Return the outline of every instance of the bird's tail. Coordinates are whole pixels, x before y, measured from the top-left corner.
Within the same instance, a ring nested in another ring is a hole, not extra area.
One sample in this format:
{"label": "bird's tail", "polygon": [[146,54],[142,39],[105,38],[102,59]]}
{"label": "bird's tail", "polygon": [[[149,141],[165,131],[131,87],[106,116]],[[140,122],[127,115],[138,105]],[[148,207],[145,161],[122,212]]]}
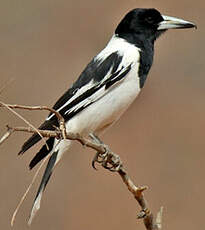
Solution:
{"label": "bird's tail", "polygon": [[35,215],[40,208],[40,205],[43,193],[49,180],[54,168],[62,157],[64,153],[68,150],[71,142],[70,140],[63,140],[59,141],[55,139],[54,146],[50,154],[51,155],[47,164],[47,166],[44,173],[38,190],[33,204],[29,219],[28,224],[30,225]]}

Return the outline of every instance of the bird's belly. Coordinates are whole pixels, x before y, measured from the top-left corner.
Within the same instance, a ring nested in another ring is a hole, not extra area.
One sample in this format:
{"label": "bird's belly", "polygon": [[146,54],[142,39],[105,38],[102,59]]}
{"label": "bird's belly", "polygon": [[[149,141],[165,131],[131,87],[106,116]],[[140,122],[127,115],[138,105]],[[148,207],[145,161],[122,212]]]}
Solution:
{"label": "bird's belly", "polygon": [[98,135],[111,125],[120,118],[124,111],[125,112],[128,107],[134,100],[140,91],[139,84],[139,80],[136,76],[132,79],[124,80],[124,82],[114,86],[110,88],[108,93],[98,100],[89,106],[81,112],[73,117],[72,119],[67,122],[66,127],[67,131],[70,132],[78,133],[82,135],[87,135],[93,132]]}

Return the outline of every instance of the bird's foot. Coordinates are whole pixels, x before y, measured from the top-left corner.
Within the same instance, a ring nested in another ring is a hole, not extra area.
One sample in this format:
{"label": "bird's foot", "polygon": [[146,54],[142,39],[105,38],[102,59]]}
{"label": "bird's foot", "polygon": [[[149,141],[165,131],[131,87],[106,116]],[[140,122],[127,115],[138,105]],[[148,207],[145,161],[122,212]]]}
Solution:
{"label": "bird's foot", "polygon": [[99,144],[103,145],[105,152],[101,153],[102,152],[97,152],[94,157],[92,161],[92,166],[95,170],[96,169],[95,164],[98,163],[102,165],[105,169],[107,169],[112,172],[117,172],[121,168],[122,164],[120,157],[116,154],[111,151],[108,146],[103,143],[96,135],[92,134],[90,134],[90,136],[94,142],[95,141],[98,145]]}

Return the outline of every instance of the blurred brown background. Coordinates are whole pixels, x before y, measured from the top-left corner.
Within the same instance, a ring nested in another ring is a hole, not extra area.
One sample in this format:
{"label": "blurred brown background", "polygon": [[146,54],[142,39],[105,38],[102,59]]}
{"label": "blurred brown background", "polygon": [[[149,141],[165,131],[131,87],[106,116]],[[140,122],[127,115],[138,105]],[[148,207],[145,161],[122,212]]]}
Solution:
{"label": "blurred brown background", "polygon": [[[205,96],[204,57],[204,40],[205,30],[204,1],[197,1],[185,0],[180,1],[126,0],[82,1],[60,0],[37,0],[33,1],[23,0],[14,1],[8,0],[0,0],[0,87],[11,78],[15,79],[3,92],[0,97],[4,102],[28,105],[45,105],[52,106],[56,99],[64,92],[80,73],[91,58],[103,48],[111,36],[118,22],[128,10],[138,7],[153,7],[158,9],[164,14],[179,17],[196,22],[198,26],[198,30],[169,31],[157,41],[155,48],[155,61],[143,91],[121,120],[104,135],[103,139],[114,151],[120,155],[133,180],[140,185],[149,185],[149,190],[145,192],[151,208],[155,214],[160,206],[164,206],[163,229],[195,229],[200,230],[205,229],[204,216],[204,191],[205,187],[204,176],[205,144],[204,140],[205,112],[204,100]],[[139,208],[132,196],[122,183],[118,175],[110,173],[100,167],[98,171],[92,170],[91,161],[95,151],[84,149],[76,143],[55,171],[44,195],[40,211],[29,229],[48,230],[121,229],[145,229],[141,221],[136,221],[136,215]],[[34,171],[28,171],[28,163],[40,146],[36,146],[22,157],[18,157],[17,153],[21,145],[29,135],[16,133],[5,143],[0,148],[0,221],[1,229],[7,230],[11,229],[10,222],[11,216],[18,202],[32,178]],[[20,230],[28,229],[26,222],[38,185],[38,180],[21,208],[13,229]],[[0,114],[0,134],[5,133],[5,124],[16,125],[25,125],[20,120],[2,108]],[[20,111],[27,119],[37,126],[46,118],[47,112],[30,112]]]}

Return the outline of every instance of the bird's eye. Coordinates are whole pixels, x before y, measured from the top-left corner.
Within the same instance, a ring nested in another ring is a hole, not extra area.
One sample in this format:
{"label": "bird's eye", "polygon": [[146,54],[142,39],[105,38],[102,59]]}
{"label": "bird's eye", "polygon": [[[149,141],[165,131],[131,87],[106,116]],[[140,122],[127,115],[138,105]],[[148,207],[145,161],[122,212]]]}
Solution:
{"label": "bird's eye", "polygon": [[151,24],[154,23],[154,19],[150,16],[147,16],[149,17],[145,17],[147,18],[145,19],[147,23]]}

